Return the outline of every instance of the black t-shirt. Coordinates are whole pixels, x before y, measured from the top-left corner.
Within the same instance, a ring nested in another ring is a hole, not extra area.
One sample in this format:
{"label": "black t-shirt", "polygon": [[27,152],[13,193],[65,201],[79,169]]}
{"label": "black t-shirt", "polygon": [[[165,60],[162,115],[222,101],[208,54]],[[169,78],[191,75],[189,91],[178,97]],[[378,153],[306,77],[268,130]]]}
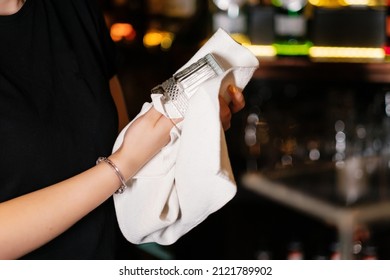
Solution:
{"label": "black t-shirt", "polygon": [[[71,177],[95,165],[96,157],[109,155],[117,134],[117,112],[109,91],[108,81],[115,74],[115,51],[96,0],[27,0],[24,6],[16,14],[0,17],[0,202],[25,194]],[[25,257],[37,259],[113,259],[116,222],[112,200],[110,199],[59,237]]]}

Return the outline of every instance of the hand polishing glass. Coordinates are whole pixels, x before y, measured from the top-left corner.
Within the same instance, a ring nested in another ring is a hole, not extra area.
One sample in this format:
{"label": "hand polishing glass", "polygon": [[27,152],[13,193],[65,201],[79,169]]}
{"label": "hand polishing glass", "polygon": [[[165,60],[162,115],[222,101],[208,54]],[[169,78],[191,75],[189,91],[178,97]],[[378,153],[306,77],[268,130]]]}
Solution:
{"label": "hand polishing glass", "polygon": [[197,61],[181,71],[172,76],[172,77],[161,84],[152,89],[152,94],[163,94],[164,98],[164,103],[171,102],[183,117],[188,107],[189,100],[197,90],[202,83],[223,73],[224,71],[214,56],[209,53]]}

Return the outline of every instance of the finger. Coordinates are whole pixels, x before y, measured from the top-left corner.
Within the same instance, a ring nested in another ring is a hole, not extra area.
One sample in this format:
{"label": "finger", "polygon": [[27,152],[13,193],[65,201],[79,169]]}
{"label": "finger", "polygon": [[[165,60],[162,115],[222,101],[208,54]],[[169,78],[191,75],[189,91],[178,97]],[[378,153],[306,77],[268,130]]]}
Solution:
{"label": "finger", "polygon": [[160,130],[166,130],[166,128],[171,128],[182,120],[182,118],[170,119],[160,112],[153,107],[142,117],[144,117],[148,120],[149,124],[153,127],[158,127],[162,129]]}
{"label": "finger", "polygon": [[149,109],[142,117],[146,119],[150,124],[154,126],[159,120],[163,115],[163,114],[158,111],[153,107]]}
{"label": "finger", "polygon": [[169,133],[170,130],[175,126],[175,122],[171,119],[168,118],[163,115],[159,118],[159,119],[157,123],[156,122],[156,127],[160,129],[160,131],[164,132],[164,131]]}
{"label": "finger", "polygon": [[223,98],[224,97],[219,96],[220,110],[220,117],[222,126],[225,131],[229,129],[230,128],[232,115],[231,110],[226,102]]}
{"label": "finger", "polygon": [[245,100],[244,96],[240,90],[235,86],[231,85],[229,85],[228,90],[228,92],[231,98],[231,102],[229,105],[233,113],[235,113],[239,111],[244,108],[245,104]]}

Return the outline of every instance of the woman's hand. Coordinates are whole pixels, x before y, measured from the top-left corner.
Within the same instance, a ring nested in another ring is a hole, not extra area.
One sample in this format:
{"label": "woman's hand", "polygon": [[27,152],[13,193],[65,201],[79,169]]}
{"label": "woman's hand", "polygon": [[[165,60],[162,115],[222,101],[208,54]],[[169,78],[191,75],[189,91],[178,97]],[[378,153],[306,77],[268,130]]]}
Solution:
{"label": "woman's hand", "polygon": [[231,84],[228,88],[228,92],[231,99],[231,103],[227,103],[221,96],[219,96],[220,108],[220,117],[222,125],[225,131],[229,129],[231,124],[231,120],[232,114],[237,112],[244,108],[245,104],[245,101],[244,96],[240,90],[236,87],[232,85]]}
{"label": "woman's hand", "polygon": [[[170,131],[174,125],[175,120],[167,118],[153,107],[143,115],[138,118],[127,128],[122,145],[110,158],[116,163],[126,179],[134,175],[134,171],[137,171],[165,146],[170,142]],[[127,170],[132,170],[133,174],[127,174]]]}
{"label": "woman's hand", "polygon": [[[167,118],[153,107],[146,113],[137,119],[130,125],[125,134],[124,141],[119,149],[110,157],[118,166],[122,171],[125,178],[133,177],[134,173],[127,175],[126,170],[137,171],[166,145],[170,142],[170,131],[174,125],[174,122],[178,122],[181,120],[172,120]],[[241,91],[236,87],[232,85],[228,87],[228,92],[231,98],[231,102],[227,103],[224,99],[220,97],[220,116],[222,125],[225,130],[229,129],[231,120],[232,114],[241,110],[245,105],[245,100]]]}

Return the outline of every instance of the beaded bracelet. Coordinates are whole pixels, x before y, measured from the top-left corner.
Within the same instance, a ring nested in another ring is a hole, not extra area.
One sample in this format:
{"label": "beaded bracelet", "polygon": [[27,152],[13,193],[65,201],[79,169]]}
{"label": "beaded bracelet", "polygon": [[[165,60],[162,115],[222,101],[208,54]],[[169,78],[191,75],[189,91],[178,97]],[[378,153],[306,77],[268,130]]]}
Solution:
{"label": "beaded bracelet", "polygon": [[114,193],[118,194],[122,194],[127,187],[124,177],[117,166],[109,159],[105,157],[99,157],[96,162],[96,164],[98,164],[103,161],[104,162],[108,164],[115,172],[121,182],[121,187]]}

